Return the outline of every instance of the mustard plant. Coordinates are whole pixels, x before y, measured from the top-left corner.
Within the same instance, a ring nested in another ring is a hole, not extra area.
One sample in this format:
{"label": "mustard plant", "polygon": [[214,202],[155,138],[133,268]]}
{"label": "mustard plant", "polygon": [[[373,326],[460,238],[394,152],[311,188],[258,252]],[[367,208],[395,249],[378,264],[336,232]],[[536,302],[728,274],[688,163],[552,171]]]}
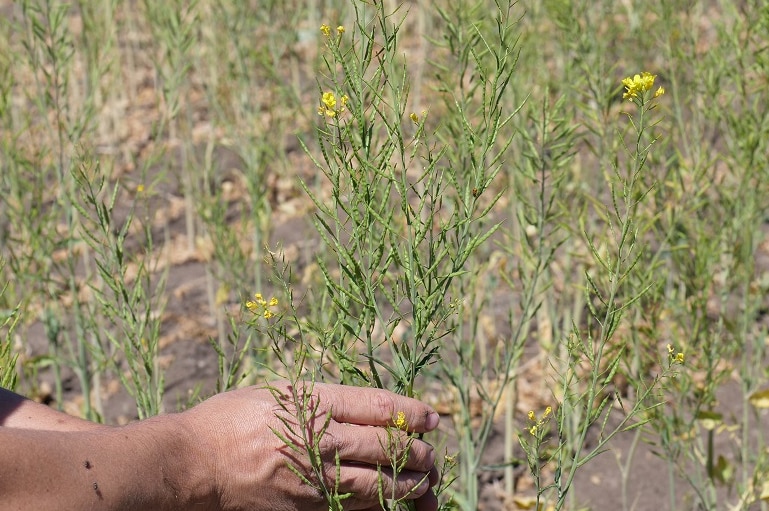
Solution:
{"label": "mustard plant", "polygon": [[[133,210],[121,221],[116,218],[115,205],[120,186],[116,184],[108,196],[104,198],[106,180],[97,162],[84,157],[74,176],[83,197],[75,205],[82,215],[83,225],[80,235],[93,251],[99,279],[91,288],[101,313],[92,315],[94,322],[92,329],[101,350],[93,355],[104,357],[107,351],[103,344],[110,344],[114,347],[112,359],[104,361],[115,365],[115,370],[126,389],[136,401],[139,418],[158,415],[163,409],[162,401],[165,383],[164,375],[158,364],[160,321],[165,304],[164,291],[166,272],[157,272],[151,256],[153,244],[149,225],[143,225],[146,253],[134,257],[127,257],[125,243],[135,219]],[[102,313],[104,322],[116,326],[115,330],[103,329],[103,323],[98,322]],[[133,275],[128,272],[132,266],[136,270]],[[127,366],[127,376],[123,364]]]}
{"label": "mustard plant", "polygon": [[[18,358],[18,354],[14,352],[13,345],[13,332],[16,326],[21,319],[19,306],[12,310],[4,310],[0,311],[0,332],[2,332],[2,340],[0,340],[0,387],[7,389],[14,390],[17,384],[18,376],[16,365]],[[0,291],[0,298],[5,294],[6,287],[4,286]],[[6,264],[0,259],[0,268]]]}
{"label": "mustard plant", "polygon": [[[389,388],[409,396],[418,395],[418,378],[437,360],[442,344],[454,331],[450,318],[457,313],[459,299],[451,299],[455,281],[462,278],[473,253],[491,236],[498,226],[482,222],[500,197],[489,185],[498,172],[510,138],[499,139],[515,111],[506,112],[502,98],[514,66],[515,54],[508,8],[500,5],[494,40],[483,40],[486,32],[479,29],[474,41],[480,47],[472,63],[493,78],[489,85],[459,102],[450,125],[463,132],[463,146],[435,146],[427,129],[430,110],[408,111],[409,81],[405,65],[396,54],[405,18],[399,12],[389,13],[380,5],[370,7],[353,4],[355,19],[352,27],[326,22],[319,29],[325,48],[323,72],[317,95],[319,159],[306,149],[331,186],[331,196],[325,200],[306,182],[302,186],[317,208],[316,227],[332,259],[318,261],[324,287],[310,296],[313,301],[326,294],[329,306],[321,317],[296,324],[300,331],[318,336],[317,342],[301,338],[296,349],[317,367],[308,371],[316,378],[337,378],[344,383]],[[471,108],[485,111],[481,121],[470,120]],[[392,471],[399,472],[403,462],[393,459]],[[399,509],[404,503],[390,501],[388,505]],[[406,326],[403,338],[395,333]],[[378,45],[380,56],[372,54]],[[473,106],[470,96],[479,98]]]}
{"label": "mustard plant", "polygon": [[[84,413],[88,418],[95,418],[99,412],[91,407],[94,371],[90,356],[92,338],[87,335],[87,305],[81,299],[82,283],[77,274],[77,264],[82,261],[87,264],[88,252],[81,253],[74,233],[79,227],[80,221],[77,209],[73,205],[75,186],[70,170],[77,146],[92,132],[99,91],[98,78],[109,66],[108,53],[111,39],[105,39],[104,46],[92,45],[83,54],[84,67],[89,71],[85,92],[78,97],[72,77],[77,60],[82,57],[75,50],[74,39],[67,22],[70,7],[60,2],[21,2],[21,24],[17,28],[22,36],[25,61],[31,80],[29,99],[44,122],[32,121],[31,125],[40,130],[40,142],[33,141],[31,146],[37,150],[33,158],[43,169],[38,179],[40,184],[53,184],[52,204],[44,216],[44,222],[64,222],[64,233],[57,232],[48,225],[54,249],[63,248],[67,255],[57,263],[47,260],[43,266],[42,274],[49,300],[43,314],[47,324],[56,384],[55,396],[60,407],[62,402],[61,369],[62,362],[74,370],[85,396]],[[64,307],[55,297],[66,293],[71,300],[71,306]],[[20,140],[28,140],[25,133],[19,132]],[[84,13],[87,22],[89,13]]]}
{"label": "mustard plant", "polygon": [[[759,321],[763,283],[755,261],[765,210],[760,199],[766,184],[760,135],[766,131],[765,115],[753,111],[755,93],[765,87],[738,69],[766,69],[766,61],[757,42],[767,30],[765,9],[750,3],[742,13],[725,6],[715,24],[718,43],[689,77],[674,69],[670,75],[679,94],[675,111],[685,152],[680,163],[682,178],[697,187],[691,213],[684,214],[686,202],[672,207],[678,240],[686,240],[689,250],[674,251],[672,259],[685,285],[667,295],[679,303],[675,320],[686,326],[688,336],[675,329],[672,335],[684,338],[693,355],[687,364],[692,369],[673,380],[670,391],[676,404],[655,420],[655,444],[670,466],[669,498],[672,506],[688,493],[677,486],[675,476],[687,481],[695,502],[704,509],[717,509],[728,505],[735,509],[746,509],[766,498],[760,481],[766,468],[765,440],[755,427],[761,413],[753,397],[760,394],[766,371],[755,363],[766,355]],[[693,56],[700,35],[691,19],[686,18],[680,44],[667,46],[670,55]],[[740,409],[731,416],[723,413],[719,394],[736,373],[742,398]],[[699,143],[698,132],[708,139],[721,138],[723,148]],[[704,203],[709,203],[707,214],[691,214],[701,211]],[[691,108],[693,102],[703,102],[707,108]],[[684,91],[693,91],[690,99],[684,99]],[[691,110],[691,121],[684,115]]]}
{"label": "mustard plant", "polygon": [[[600,236],[603,241],[611,240],[611,246],[602,251],[598,249],[590,232],[585,231],[587,244],[602,273],[585,272],[585,303],[588,308],[587,329],[583,330],[574,324],[571,335],[563,341],[567,359],[561,365],[555,383],[559,398],[555,423],[557,443],[554,454],[540,463],[553,463],[551,483],[542,482],[539,455],[542,440],[532,443],[521,439],[535,480],[537,504],[549,501],[557,509],[574,505],[574,500],[567,501],[577,470],[605,450],[606,444],[618,433],[640,427],[646,422],[645,413],[658,406],[656,389],[663,374],[633,382],[637,385],[633,401],[626,406],[617,390],[610,390],[619,367],[626,359],[622,349],[610,352],[609,348],[627,310],[649,289],[650,283],[639,289],[632,281],[633,272],[645,273],[636,267],[643,253],[642,241],[638,239],[638,210],[648,192],[641,177],[658,136],[652,133],[655,123],[650,118],[664,89],[660,87],[654,89],[655,76],[646,72],[623,79],[624,91],[623,97],[638,110],[635,114],[627,112],[631,129],[625,171],[617,166],[609,185],[612,201],[601,216],[605,222],[606,235]],[[598,438],[590,448],[585,448],[588,431],[598,426]],[[615,405],[621,409],[621,416],[617,424],[609,424],[610,412]]]}
{"label": "mustard plant", "polygon": [[[458,171],[442,160],[445,152],[426,143],[425,123],[430,114],[407,111],[408,81],[403,64],[395,58],[402,18],[394,22],[380,5],[371,14],[356,5],[356,22],[352,30],[324,25],[321,30],[327,46],[326,68],[328,85],[320,84],[318,113],[322,122],[318,132],[322,160],[314,160],[333,187],[330,205],[322,200],[307,185],[303,186],[318,208],[317,228],[327,247],[336,259],[334,268],[320,261],[326,288],[336,307],[328,321],[329,356],[338,359],[352,357],[352,363],[335,364],[351,370],[341,373],[341,381],[385,387],[388,383],[398,391],[413,397],[416,376],[434,360],[439,341],[449,332],[445,320],[452,312],[445,297],[453,279],[464,273],[463,267],[470,255],[495,229],[473,232],[471,226],[488,212],[495,201],[481,210],[478,200],[490,177],[480,176],[474,191],[469,182],[460,184]],[[362,341],[366,372],[361,372],[352,344]],[[401,322],[407,323],[408,339],[393,339],[393,333]],[[383,57],[374,61],[372,53],[375,44],[383,45]],[[373,336],[376,324],[383,330],[383,340]]]}

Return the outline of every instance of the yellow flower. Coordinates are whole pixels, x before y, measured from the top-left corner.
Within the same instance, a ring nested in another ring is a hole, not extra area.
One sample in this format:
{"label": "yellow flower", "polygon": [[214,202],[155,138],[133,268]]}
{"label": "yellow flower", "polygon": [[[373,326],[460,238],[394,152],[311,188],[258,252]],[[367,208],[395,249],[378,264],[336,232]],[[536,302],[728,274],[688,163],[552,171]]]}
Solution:
{"label": "yellow flower", "polygon": [[545,411],[543,417],[543,419],[549,417],[552,412],[552,407],[550,406],[548,406]]}
{"label": "yellow flower", "polygon": [[529,428],[529,431],[532,436],[536,436],[537,432],[537,425],[534,425]]}
{"label": "yellow flower", "polygon": [[278,305],[278,301],[277,298],[273,297],[268,301],[264,299],[263,295],[260,293],[254,293],[254,300],[249,300],[245,302],[245,306],[252,314],[262,314],[267,320],[275,315],[268,307],[273,307]]}
{"label": "yellow flower", "polygon": [[336,29],[338,34],[342,35],[345,31],[345,27],[341,25],[338,25]]}
{"label": "yellow flower", "polygon": [[321,102],[329,109],[333,109],[336,106],[337,102],[336,98],[333,92],[326,92],[322,94]]}
{"label": "yellow flower", "polygon": [[413,112],[409,116],[411,120],[416,124],[419,122],[419,118],[417,114]]}
{"label": "yellow flower", "polygon": [[398,411],[395,419],[394,420],[394,425],[399,429],[405,430],[407,427],[407,423],[405,413],[402,411]]}
{"label": "yellow flower", "polygon": [[530,421],[535,421],[536,419],[535,413],[533,410],[528,412],[527,416]]}
{"label": "yellow flower", "polygon": [[[318,108],[318,114],[323,116],[324,115],[328,117],[335,117],[345,111],[349,98],[347,95],[340,96],[338,102],[336,95],[332,92],[324,92],[321,96],[320,104]],[[337,108],[337,103],[341,103],[341,107]]]}
{"label": "yellow flower", "polygon": [[653,87],[656,75],[652,75],[647,72],[643,72],[640,79],[641,87],[641,91],[648,91]]}
{"label": "yellow flower", "polygon": [[656,98],[664,94],[665,93],[665,89],[661,86],[660,86],[655,93],[654,96]]}
{"label": "yellow flower", "polygon": [[644,71],[643,73],[634,75],[633,78],[629,77],[622,80],[622,84],[626,87],[626,91],[623,95],[623,99],[631,99],[637,97],[639,94],[649,90],[653,87],[656,76]]}
{"label": "yellow flower", "polygon": [[637,88],[635,83],[632,78],[624,78],[621,83],[626,87],[626,91],[623,95],[623,99],[629,99],[637,96]]}
{"label": "yellow flower", "polygon": [[144,185],[143,184],[139,184],[136,189],[137,192],[140,193],[144,191],[145,189]]}
{"label": "yellow flower", "polygon": [[334,108],[336,105],[336,98],[332,92],[324,92],[321,97],[321,103],[318,109],[318,115],[324,115],[330,117],[334,117],[336,114]]}
{"label": "yellow flower", "polygon": [[670,360],[673,363],[683,364],[685,357],[683,352],[676,352],[675,348],[671,344],[667,344],[667,348]]}
{"label": "yellow flower", "polygon": [[336,116],[336,112],[332,110],[327,109],[321,106],[318,109],[318,115],[331,117],[335,117]]}
{"label": "yellow flower", "polygon": [[327,25],[327,24],[323,24],[320,26],[320,30],[324,36],[329,37],[330,35],[330,26]]}

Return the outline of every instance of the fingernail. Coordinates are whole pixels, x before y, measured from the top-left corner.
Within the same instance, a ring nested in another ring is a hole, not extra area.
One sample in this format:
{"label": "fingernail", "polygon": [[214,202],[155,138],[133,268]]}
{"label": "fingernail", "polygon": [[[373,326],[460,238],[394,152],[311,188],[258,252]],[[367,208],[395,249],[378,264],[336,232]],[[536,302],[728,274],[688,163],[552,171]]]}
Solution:
{"label": "fingernail", "polygon": [[427,417],[425,421],[425,426],[428,431],[433,430],[437,427],[440,421],[440,416],[435,412],[431,412]]}

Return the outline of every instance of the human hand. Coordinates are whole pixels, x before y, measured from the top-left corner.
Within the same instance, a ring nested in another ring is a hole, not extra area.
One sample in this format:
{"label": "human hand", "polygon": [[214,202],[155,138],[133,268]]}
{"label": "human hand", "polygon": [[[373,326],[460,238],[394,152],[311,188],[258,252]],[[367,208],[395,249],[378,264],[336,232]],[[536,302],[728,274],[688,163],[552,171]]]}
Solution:
{"label": "human hand", "polygon": [[[305,483],[289,467],[289,463],[316,484],[307,455],[290,449],[275,432],[295,441],[285,424],[295,424],[296,413],[291,386],[285,382],[271,384],[269,388],[251,387],[217,395],[178,417],[192,432],[191,438],[196,444],[198,461],[207,465],[213,498],[211,509],[298,510],[328,510],[328,504],[318,489]],[[330,421],[319,442],[323,474],[327,487],[334,488],[337,475],[335,453],[339,456],[338,494],[353,494],[342,502],[347,510],[379,509],[378,478],[382,474],[384,494],[414,500],[418,511],[435,511],[438,501],[429,488],[437,482],[434,448],[421,440],[405,441],[406,432],[377,426],[392,425],[397,414],[403,411],[409,432],[421,433],[436,429],[439,416],[425,404],[384,390],[315,383],[312,387],[314,418],[310,426],[317,435],[330,411]],[[397,445],[408,446],[407,460],[404,468],[395,478],[389,469],[390,463],[385,447],[394,437]]]}

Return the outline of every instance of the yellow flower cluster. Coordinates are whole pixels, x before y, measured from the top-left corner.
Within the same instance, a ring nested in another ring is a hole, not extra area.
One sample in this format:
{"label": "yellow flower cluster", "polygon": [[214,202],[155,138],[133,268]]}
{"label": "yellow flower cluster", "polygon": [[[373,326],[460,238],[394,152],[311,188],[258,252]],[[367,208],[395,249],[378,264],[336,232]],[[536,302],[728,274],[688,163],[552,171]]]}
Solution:
{"label": "yellow flower cluster", "polygon": [[333,92],[325,92],[321,95],[320,104],[318,108],[318,114],[322,116],[331,117],[335,117],[341,114],[346,110],[346,106],[349,100],[348,95],[342,95],[337,101],[337,98]]}
{"label": "yellow flower cluster", "polygon": [[[623,99],[632,100],[647,91],[651,90],[654,85],[656,75],[646,72],[640,74],[636,74],[632,77],[629,77],[622,80],[622,83],[625,87],[626,91],[623,95]],[[663,87],[659,87],[654,95],[655,98],[661,96],[665,92]]]}
{"label": "yellow flower cluster", "polygon": [[254,300],[250,300],[246,301],[245,305],[248,310],[254,314],[261,315],[266,319],[273,318],[274,314],[270,308],[278,305],[278,300],[274,297],[268,301],[264,299],[261,293],[256,293],[254,296]]}
{"label": "yellow flower cluster", "polygon": [[396,416],[393,420],[394,425],[397,429],[406,430],[408,426],[405,414],[403,411],[398,411]]}
{"label": "yellow flower cluster", "polygon": [[428,110],[422,110],[420,115],[415,112],[412,112],[409,116],[409,117],[412,121],[415,124],[419,124],[420,120],[426,116],[428,112],[426,111]]}
{"label": "yellow flower cluster", "polygon": [[[321,33],[326,37],[330,37],[331,33],[331,28],[330,26],[326,24],[321,24],[320,29]],[[342,35],[345,31],[345,27],[341,25],[337,26],[336,30],[339,35]]]}
{"label": "yellow flower cluster", "polygon": [[539,430],[544,424],[550,420],[553,411],[551,406],[548,406],[540,419],[538,420],[534,411],[529,411],[527,416],[529,420],[532,424],[528,428],[529,433],[533,436],[536,436]]}
{"label": "yellow flower cluster", "polygon": [[677,352],[671,344],[668,344],[667,347],[669,357],[672,363],[677,363],[683,365],[685,360],[684,352]]}

